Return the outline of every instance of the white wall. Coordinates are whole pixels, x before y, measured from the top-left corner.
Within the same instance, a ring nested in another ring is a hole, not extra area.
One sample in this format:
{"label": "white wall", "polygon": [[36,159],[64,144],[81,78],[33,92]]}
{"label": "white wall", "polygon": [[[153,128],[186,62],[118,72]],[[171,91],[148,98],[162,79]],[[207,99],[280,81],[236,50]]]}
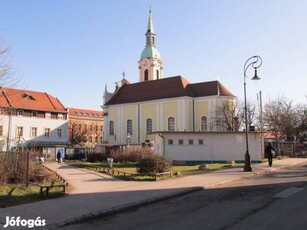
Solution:
{"label": "white wall", "polygon": [[[18,125],[23,127],[23,137],[21,141],[26,145],[28,143],[32,141],[58,142],[66,143],[68,140],[68,120],[60,119],[52,119],[38,118],[13,116],[11,117],[10,142],[11,146],[15,146],[18,141],[17,129]],[[8,132],[9,122],[9,116],[0,116],[0,124],[3,125],[3,135],[2,140],[6,143],[0,146],[1,150],[6,150],[6,144]],[[31,137],[31,127],[37,127],[37,137]],[[51,134],[49,138],[45,137],[44,134],[45,128],[50,128]],[[62,129],[62,138],[57,138],[57,129]]]}
{"label": "white wall", "polygon": [[[173,160],[182,161],[226,161],[231,160],[240,161],[244,161],[244,157],[246,152],[246,144],[245,133],[240,132],[236,133],[230,133],[210,132],[206,133],[202,132],[163,132],[159,133],[157,132],[152,134],[154,141],[154,149],[157,154],[164,155]],[[261,150],[260,133],[252,132],[249,135],[249,153],[251,157],[251,161],[261,161]],[[179,139],[183,140],[183,144],[179,144]],[[169,145],[169,140],[173,140],[173,144]],[[193,144],[189,144],[189,140],[193,140]],[[199,140],[203,140],[203,144],[199,144]]]}

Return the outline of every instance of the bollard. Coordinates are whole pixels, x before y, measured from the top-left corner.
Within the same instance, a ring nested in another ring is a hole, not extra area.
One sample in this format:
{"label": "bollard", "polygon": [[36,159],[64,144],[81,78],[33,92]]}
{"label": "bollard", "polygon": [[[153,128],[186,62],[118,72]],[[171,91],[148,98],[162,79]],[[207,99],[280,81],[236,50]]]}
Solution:
{"label": "bollard", "polygon": [[113,158],[107,158],[107,163],[109,168],[112,168],[113,166]]}

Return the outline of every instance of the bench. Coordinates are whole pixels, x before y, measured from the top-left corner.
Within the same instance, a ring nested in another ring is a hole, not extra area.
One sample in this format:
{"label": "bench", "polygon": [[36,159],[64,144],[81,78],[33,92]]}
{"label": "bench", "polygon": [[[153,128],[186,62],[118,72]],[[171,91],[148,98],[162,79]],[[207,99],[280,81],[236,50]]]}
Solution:
{"label": "bench", "polygon": [[172,176],[172,172],[164,172],[162,173],[155,173],[154,176],[156,181],[157,179],[157,177],[160,176],[169,175],[170,179]]}
{"label": "bench", "polygon": [[42,194],[46,193],[46,196],[49,197],[49,191],[53,188],[57,188],[55,187],[61,188],[63,189],[63,193],[65,193],[65,188],[66,188],[65,184],[53,184],[55,183],[54,181],[50,184],[52,185],[42,185],[33,183],[29,183],[30,185],[39,187],[40,189],[40,195],[44,195]]}

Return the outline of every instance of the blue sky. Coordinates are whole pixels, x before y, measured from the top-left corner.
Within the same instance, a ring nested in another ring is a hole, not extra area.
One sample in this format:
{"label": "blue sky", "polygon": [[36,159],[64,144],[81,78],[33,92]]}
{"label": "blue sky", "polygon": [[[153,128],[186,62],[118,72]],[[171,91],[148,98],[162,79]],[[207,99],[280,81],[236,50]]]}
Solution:
{"label": "blue sky", "polygon": [[254,73],[249,68],[247,83],[247,99],[256,101],[258,93],[261,89],[264,102],[282,96],[299,103],[307,103],[307,70],[306,66],[307,56],[307,18],[306,14],[307,0],[150,0],[5,0],[1,0],[0,17],[0,38],[11,49],[7,59],[12,65],[14,74],[21,79],[17,87],[46,92],[59,98],[66,107],[74,107],[88,109],[101,110],[103,91],[107,83],[109,92],[114,90],[114,82],[122,79],[122,71],[125,70],[126,78],[132,83],[138,82],[138,62],[142,51],[145,46],[145,34],[147,26],[149,6],[151,6],[157,46],[164,62],[164,77],[182,75],[191,83],[218,80],[237,96],[239,100],[243,100],[243,67],[246,60],[253,55],[260,55],[264,62],[257,72],[262,80],[255,82],[250,80]]}

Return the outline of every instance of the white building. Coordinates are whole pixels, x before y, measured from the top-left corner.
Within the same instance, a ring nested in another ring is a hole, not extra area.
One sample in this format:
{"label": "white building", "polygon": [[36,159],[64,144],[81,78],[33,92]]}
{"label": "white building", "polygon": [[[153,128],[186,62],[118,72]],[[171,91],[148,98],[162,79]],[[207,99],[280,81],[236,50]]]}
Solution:
{"label": "white building", "polygon": [[[246,140],[245,133],[241,132],[154,132],[150,134],[153,141],[155,152],[160,155],[163,155],[175,161],[180,161],[197,163],[208,162],[222,162],[236,160],[234,161],[243,163],[246,151]],[[262,139],[261,138],[261,133],[257,132],[248,132],[249,144],[249,152],[252,162],[261,162],[262,157],[261,150]]]}
{"label": "white building", "polygon": [[46,93],[26,90],[7,88],[0,88],[0,105],[1,109],[0,120],[0,150],[4,151],[8,151],[20,149],[28,149],[32,151],[36,151],[39,156],[43,156],[46,158],[55,157],[56,152],[60,151],[64,154],[66,145],[68,140],[68,117],[66,108],[61,103],[58,99]]}

